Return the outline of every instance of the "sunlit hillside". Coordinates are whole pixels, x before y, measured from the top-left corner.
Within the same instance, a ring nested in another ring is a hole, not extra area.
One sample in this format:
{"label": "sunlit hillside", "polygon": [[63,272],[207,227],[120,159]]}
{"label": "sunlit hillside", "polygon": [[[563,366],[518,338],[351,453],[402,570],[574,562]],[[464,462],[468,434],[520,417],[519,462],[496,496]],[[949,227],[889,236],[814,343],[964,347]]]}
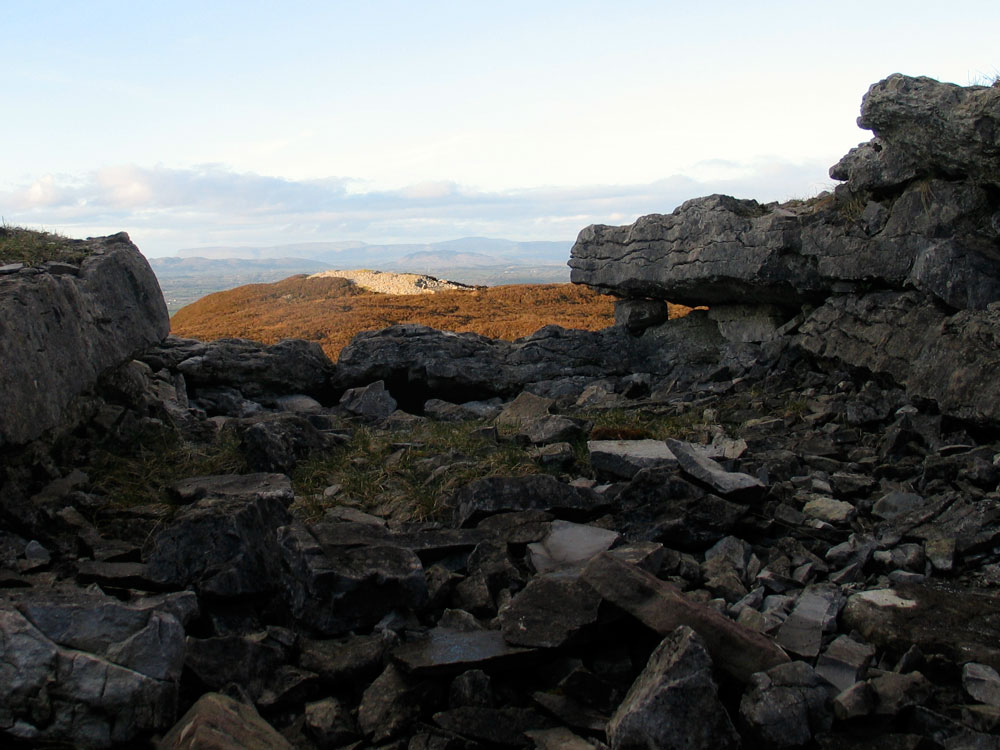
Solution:
{"label": "sunlit hillside", "polygon": [[302,338],[318,341],[333,360],[356,333],[400,323],[417,323],[455,332],[472,331],[486,336],[514,340],[549,324],[594,330],[613,325],[613,299],[581,286],[569,284],[511,285],[417,295],[391,295],[366,292],[339,278],[309,278],[301,274],[275,283],[249,285],[207,296],[179,310],[172,318],[172,331],[177,335],[209,340],[226,337],[243,337],[270,343],[286,338]]}

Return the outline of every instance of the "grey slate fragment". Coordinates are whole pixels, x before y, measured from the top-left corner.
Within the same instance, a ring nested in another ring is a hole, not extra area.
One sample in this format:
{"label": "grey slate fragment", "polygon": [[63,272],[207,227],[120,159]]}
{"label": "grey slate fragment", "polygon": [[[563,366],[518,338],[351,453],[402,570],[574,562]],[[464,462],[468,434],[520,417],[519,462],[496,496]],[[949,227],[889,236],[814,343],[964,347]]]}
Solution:
{"label": "grey slate fragment", "polygon": [[727,471],[715,461],[705,456],[698,446],[677,440],[667,439],[667,446],[676,457],[681,469],[691,477],[709,486],[712,490],[729,499],[747,502],[757,499],[764,493],[765,486],[760,480],[747,474]]}
{"label": "grey slate fragment", "polygon": [[609,745],[614,750],[643,747],[661,750],[722,750],[740,747],[740,739],[718,697],[718,689],[712,675],[712,661],[701,639],[690,627],[681,626],[667,636],[655,650],[608,724]]}
{"label": "grey slate fragment", "polygon": [[677,460],[664,441],[648,439],[641,440],[592,440],[587,443],[591,464],[595,471],[624,479],[630,479],[641,469],[661,466],[672,467],[677,465]]}
{"label": "grey slate fragment", "polygon": [[818,655],[822,642],[823,634],[833,629],[837,615],[843,603],[843,597],[838,588],[830,586],[810,586],[803,591],[790,615],[778,631],[776,638],[777,643],[789,651],[804,657],[812,658]]}
{"label": "grey slate fragment", "polygon": [[430,630],[425,637],[398,646],[391,652],[394,659],[415,675],[426,676],[457,673],[483,666],[518,662],[526,655],[531,653],[531,649],[512,646],[504,639],[500,631],[490,630],[464,631],[439,626]]}

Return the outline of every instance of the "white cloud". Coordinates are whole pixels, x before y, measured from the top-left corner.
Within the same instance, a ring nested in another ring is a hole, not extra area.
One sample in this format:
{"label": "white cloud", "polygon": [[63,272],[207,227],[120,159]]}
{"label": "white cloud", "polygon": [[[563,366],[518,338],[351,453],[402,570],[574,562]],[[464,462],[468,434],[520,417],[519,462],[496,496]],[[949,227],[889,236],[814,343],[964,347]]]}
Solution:
{"label": "white cloud", "polygon": [[267,244],[354,239],[376,242],[436,241],[470,235],[483,235],[521,239],[573,239],[579,230],[591,223],[625,224],[644,214],[668,212],[688,198],[719,192],[766,201],[811,195],[828,185],[826,164],[785,162],[777,160],[714,164],[698,177],[675,175],[647,184],[550,187],[488,192],[446,181],[420,183],[395,190],[364,190],[361,181],[338,177],[315,180],[299,180],[233,171],[221,165],[205,165],[190,169],[125,165],[102,169],[81,178],[51,175],[0,194],[0,204],[14,207],[17,212],[6,220],[53,229],[75,236],[126,230],[149,255],[170,254],[183,247],[230,244]]}

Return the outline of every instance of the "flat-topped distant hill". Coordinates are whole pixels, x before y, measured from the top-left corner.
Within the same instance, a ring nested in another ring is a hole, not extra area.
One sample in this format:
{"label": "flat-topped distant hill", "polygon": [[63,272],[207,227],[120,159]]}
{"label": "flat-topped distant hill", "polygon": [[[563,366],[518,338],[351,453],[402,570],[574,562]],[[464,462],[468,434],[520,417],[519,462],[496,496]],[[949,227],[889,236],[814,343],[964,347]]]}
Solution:
{"label": "flat-topped distant hill", "polygon": [[211,294],[181,309],[172,317],[173,334],[207,340],[230,337],[248,338],[271,344],[285,338],[302,338],[318,341],[333,360],[357,332],[380,329],[398,323],[415,323],[457,332],[470,331],[492,337],[510,340],[530,334],[549,323],[571,328],[595,330],[614,325],[613,298],[574,284],[525,284],[440,291],[435,293],[391,294],[372,292],[342,277],[297,275],[275,283],[253,284]]}
{"label": "flat-topped distant hill", "polygon": [[540,241],[522,242],[497,238],[468,237],[444,242],[421,244],[370,244],[358,241],[301,243],[277,246],[210,246],[182,249],[174,256],[148,259],[160,283],[171,314],[207,294],[246,284],[278,281],[296,274],[310,274],[329,269],[376,268],[388,271],[446,276],[453,281],[471,285],[487,285],[569,282],[570,273],[567,263],[572,242]]}

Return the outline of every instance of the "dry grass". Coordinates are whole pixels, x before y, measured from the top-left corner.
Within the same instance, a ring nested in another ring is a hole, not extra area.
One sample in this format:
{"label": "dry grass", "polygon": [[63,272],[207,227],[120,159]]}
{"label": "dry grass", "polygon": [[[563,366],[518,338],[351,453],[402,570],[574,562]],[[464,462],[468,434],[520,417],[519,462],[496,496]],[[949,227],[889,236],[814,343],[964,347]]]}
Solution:
{"label": "dry grass", "polygon": [[[329,508],[345,504],[396,521],[437,519],[443,516],[451,491],[475,479],[490,476],[509,476],[536,473],[540,470],[528,457],[523,448],[506,441],[498,443],[473,436],[473,432],[482,422],[443,423],[424,421],[405,433],[383,432],[365,427],[358,428],[350,442],[325,456],[318,456],[300,464],[292,476],[296,496],[296,508],[307,520],[317,520]],[[334,483],[342,488],[333,498],[324,498],[323,490]]]}
{"label": "dry grass", "polygon": [[21,263],[28,265],[37,265],[45,261],[59,261],[78,264],[86,255],[86,251],[81,247],[82,243],[78,240],[74,240],[52,233],[4,224],[0,227],[0,264]]}
{"label": "dry grass", "polygon": [[208,340],[229,337],[244,337],[271,344],[285,338],[302,338],[318,341],[332,360],[357,333],[401,323],[415,323],[457,332],[471,331],[486,336],[511,340],[525,336],[550,323],[568,328],[595,330],[613,325],[613,298],[573,284],[515,285],[416,295],[388,295],[363,292],[340,279],[297,276],[271,284],[256,284],[211,294],[177,312],[171,320],[174,334]]}

